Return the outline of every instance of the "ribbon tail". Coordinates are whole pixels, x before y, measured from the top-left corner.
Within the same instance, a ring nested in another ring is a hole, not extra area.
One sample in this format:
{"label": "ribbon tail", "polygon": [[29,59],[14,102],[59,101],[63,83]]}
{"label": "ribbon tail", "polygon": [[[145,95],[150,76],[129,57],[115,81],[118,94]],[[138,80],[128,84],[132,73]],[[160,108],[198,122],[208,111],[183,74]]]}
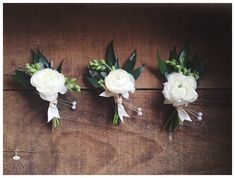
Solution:
{"label": "ribbon tail", "polygon": [[192,121],[190,117],[186,111],[182,108],[180,107],[175,108],[177,109],[178,115],[182,122],[185,120],[192,122],[190,121]]}
{"label": "ribbon tail", "polygon": [[102,92],[99,96],[104,97],[109,97],[114,96],[114,94],[106,90],[107,91]]}
{"label": "ribbon tail", "polygon": [[60,118],[58,109],[55,103],[51,103],[49,104],[48,113],[48,118],[47,122],[50,122],[52,119],[56,117],[56,118]]}
{"label": "ribbon tail", "polygon": [[123,117],[126,116],[124,117],[129,117],[129,116],[125,110],[124,106],[122,104],[118,104],[118,114],[121,121],[124,122]]}

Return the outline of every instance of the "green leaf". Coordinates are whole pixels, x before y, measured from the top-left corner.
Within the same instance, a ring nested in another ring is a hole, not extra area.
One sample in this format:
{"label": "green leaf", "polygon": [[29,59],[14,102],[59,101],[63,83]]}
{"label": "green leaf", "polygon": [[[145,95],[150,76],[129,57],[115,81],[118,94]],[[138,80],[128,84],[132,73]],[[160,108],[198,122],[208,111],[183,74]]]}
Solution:
{"label": "green leaf", "polygon": [[38,60],[38,61],[43,68],[51,68],[51,65],[46,58],[42,53],[41,51],[37,50]]}
{"label": "green leaf", "polygon": [[58,67],[56,69],[60,74],[62,69],[63,60],[62,60]]}
{"label": "green leaf", "polygon": [[115,64],[115,68],[118,69],[120,68],[119,63],[119,61],[117,57]]}
{"label": "green leaf", "polygon": [[34,64],[39,63],[38,54],[36,53],[32,50],[31,49],[32,57],[32,63]]}
{"label": "green leaf", "polygon": [[171,51],[170,52],[169,60],[172,59],[178,60],[178,55],[176,49],[176,47],[173,47],[175,48]]}
{"label": "green leaf", "polygon": [[128,59],[124,65],[124,68],[122,69],[126,70],[129,74],[130,73],[133,71],[136,61],[136,50],[134,50],[134,51]]}
{"label": "green leaf", "polygon": [[20,84],[25,87],[32,87],[32,85],[30,83],[30,76],[23,71],[16,70],[16,74],[12,75],[13,80],[14,80]]}
{"label": "green leaf", "polygon": [[99,86],[98,80],[96,78],[90,77],[86,77],[89,82],[95,87],[98,88]]}
{"label": "green leaf", "polygon": [[186,65],[188,61],[188,53],[189,49],[188,44],[185,44],[185,46],[180,53],[178,60],[179,62],[182,66],[186,66]]}
{"label": "green leaf", "polygon": [[175,108],[174,110],[170,116],[166,121],[163,127],[165,129],[169,129],[172,123],[172,122],[176,115],[176,111],[177,112]]}
{"label": "green leaf", "polygon": [[199,77],[201,78],[205,72],[206,70],[206,66],[203,60],[199,58],[198,54],[196,53],[191,61],[189,61],[189,68],[191,68],[192,72],[195,72],[193,73],[197,72],[199,73]]}
{"label": "green leaf", "polygon": [[137,77],[138,78],[144,69],[144,64],[143,64],[138,68],[136,69],[131,73],[136,81]]}
{"label": "green leaf", "polygon": [[167,65],[165,61],[160,58],[159,53],[157,55],[157,60],[161,74],[165,76],[165,79],[169,73],[169,70]]}
{"label": "green leaf", "polygon": [[116,59],[113,47],[113,42],[114,41],[110,42],[107,48],[105,57],[106,59],[106,63],[111,67],[116,63]]}

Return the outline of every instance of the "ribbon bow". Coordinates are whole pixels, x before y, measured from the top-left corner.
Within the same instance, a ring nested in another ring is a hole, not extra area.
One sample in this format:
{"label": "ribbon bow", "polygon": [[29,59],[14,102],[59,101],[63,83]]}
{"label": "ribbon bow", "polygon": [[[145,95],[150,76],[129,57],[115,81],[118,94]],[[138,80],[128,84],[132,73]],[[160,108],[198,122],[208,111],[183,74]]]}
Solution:
{"label": "ribbon bow", "polygon": [[106,97],[114,97],[115,103],[117,103],[118,109],[118,114],[121,121],[124,122],[123,117],[129,117],[129,116],[125,110],[124,106],[122,104],[123,101],[122,96],[120,96],[109,91],[105,90],[104,92],[99,95],[99,96]]}

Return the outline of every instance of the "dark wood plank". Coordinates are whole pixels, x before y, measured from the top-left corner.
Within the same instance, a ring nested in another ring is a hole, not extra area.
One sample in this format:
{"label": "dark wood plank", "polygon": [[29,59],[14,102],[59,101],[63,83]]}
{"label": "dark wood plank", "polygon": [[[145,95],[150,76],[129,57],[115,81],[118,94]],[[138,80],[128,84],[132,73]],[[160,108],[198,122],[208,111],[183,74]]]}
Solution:
{"label": "dark wood plank", "polygon": [[[163,100],[161,91],[138,91],[130,97],[130,102],[140,106],[144,109],[144,113],[143,117],[138,117],[128,109],[128,111],[132,117],[125,119],[125,123],[115,127],[111,123],[113,104],[112,98],[107,99],[98,96],[99,92],[93,91],[84,91],[78,95],[69,95],[67,98],[71,100],[77,99],[79,103],[76,113],[70,110],[59,106],[62,110],[60,113],[62,117],[59,128],[51,131],[50,126],[46,124],[46,115],[47,103],[42,101],[30,91],[4,91],[4,150],[7,151],[13,150],[17,145],[21,151],[32,152],[45,157],[49,154],[50,163],[43,158],[43,163],[37,163],[37,158],[29,159],[39,166],[37,173],[33,167],[30,173],[41,174],[41,173],[56,174],[231,174],[231,91],[225,90],[199,90],[199,100],[189,107],[202,111],[205,115],[203,122],[197,124],[192,128],[186,125],[174,134],[174,142],[168,143],[168,134],[161,129],[165,120],[169,114],[169,106],[162,104]],[[51,167],[51,172],[47,169],[43,172],[39,164],[51,165],[54,159],[55,163]],[[11,105],[11,103],[15,103],[20,100],[20,104]],[[4,173],[11,174],[9,171]]]}
{"label": "dark wood plank", "polygon": [[[138,57],[137,66],[144,62],[146,65],[146,69],[137,83],[137,88],[160,88],[161,84],[155,60],[158,50],[162,57],[166,58],[170,49],[176,45],[182,48],[184,41],[190,41],[191,45],[191,51],[197,51],[200,55],[208,61],[208,70],[206,75],[200,86],[202,88],[231,88],[231,56],[232,52],[231,45],[232,26],[231,20],[232,8],[231,4],[132,4],[24,4],[4,4],[4,75],[9,75],[14,71],[15,67],[23,65],[31,59],[30,49],[40,48],[48,58],[53,60],[54,64],[58,64],[60,60],[67,57],[67,59],[64,64],[64,73],[69,76],[74,76],[80,79],[80,83],[83,88],[91,88],[84,79],[84,75],[89,60],[94,57],[103,58],[107,44],[113,39],[115,40],[115,49],[119,57],[121,65],[134,49],[137,49]],[[4,79],[4,87],[8,89],[12,87]]]}
{"label": "dark wood plank", "polygon": [[42,175],[55,174],[55,158],[52,152],[50,151],[45,151],[39,152],[41,151],[33,152],[19,152],[19,157],[20,155],[21,159],[17,161],[12,161],[12,156],[14,156],[13,152],[8,151],[3,153],[3,171],[4,175]]}
{"label": "dark wood plank", "polygon": [[110,106],[112,101],[108,101],[104,98],[97,97],[89,92],[84,92],[78,98],[81,103],[76,114],[71,114],[63,111],[61,114],[63,118],[59,129],[53,130],[54,150],[57,156],[58,161],[56,165],[56,174],[231,174],[231,91],[218,91],[199,91],[199,100],[189,107],[204,112],[205,118],[203,122],[196,124],[193,129],[189,126],[185,126],[179,130],[174,135],[174,142],[168,143],[168,134],[161,130],[164,121],[169,113],[168,111],[169,107],[162,104],[162,95],[160,91],[138,91],[130,100],[131,102],[142,106],[144,110],[144,115],[140,118],[132,114],[133,118],[125,119],[125,123],[118,126],[112,126],[110,122],[112,107]]}
{"label": "dark wood plank", "polygon": [[3,99],[4,108],[3,106],[4,122],[3,120],[4,130],[3,129],[4,137],[3,139],[4,143],[4,151],[11,151],[17,148],[21,151],[33,152],[42,151],[49,151],[51,148],[52,140],[51,125],[47,124],[47,112],[48,103],[44,102],[34,93],[25,91],[26,92],[12,91],[5,91]]}

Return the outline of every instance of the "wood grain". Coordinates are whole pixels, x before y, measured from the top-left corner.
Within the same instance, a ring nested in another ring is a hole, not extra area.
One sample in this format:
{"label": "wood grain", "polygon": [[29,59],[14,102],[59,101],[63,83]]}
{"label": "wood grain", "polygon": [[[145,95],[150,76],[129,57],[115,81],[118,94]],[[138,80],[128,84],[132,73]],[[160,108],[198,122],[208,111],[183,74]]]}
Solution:
{"label": "wood grain", "polygon": [[[3,99],[4,119],[3,137],[4,145],[3,159],[4,174],[192,174],[232,174],[232,90],[231,74],[232,38],[232,4],[4,4],[4,35],[3,39],[4,47],[3,75],[4,95]],[[174,138],[173,142],[168,142],[168,133],[161,130],[164,122],[170,113],[171,107],[163,104],[163,97],[161,91],[163,81],[155,62],[156,55],[158,50],[163,58],[167,58],[169,50],[176,45],[182,47],[185,41],[189,41],[191,45],[191,52],[197,51],[207,61],[208,69],[205,77],[200,84],[198,89],[199,99],[189,107],[205,114],[203,121],[192,125],[188,123],[174,133]],[[114,127],[111,123],[114,107],[112,98],[106,98],[98,97],[99,92],[92,88],[84,79],[88,62],[92,57],[103,58],[107,44],[113,39],[115,50],[122,64],[135,48],[137,52],[137,66],[142,63],[146,63],[146,69],[137,81],[136,85],[137,89],[136,93],[130,97],[130,102],[144,109],[143,117],[139,117],[134,113],[127,109],[131,117],[126,119],[124,124]],[[30,49],[40,49],[56,66],[62,58],[66,58],[63,67],[63,73],[68,76],[76,76],[82,88],[81,94],[71,94],[63,96],[72,101],[76,99],[79,103],[76,113],[59,104],[61,119],[59,129],[52,129],[51,124],[46,124],[48,103],[40,99],[33,91],[22,88],[10,78],[16,67],[20,67],[31,60]],[[12,159],[13,151],[16,147],[20,150],[19,155],[29,163],[24,169],[9,169],[8,161]]]}
{"label": "wood grain", "polygon": [[[74,76],[80,79],[80,83],[83,88],[88,88],[92,87],[84,80],[84,74],[89,60],[94,57],[99,58],[103,58],[107,44],[113,39],[116,52],[122,64],[135,48],[137,50],[138,66],[142,63],[146,63],[146,69],[143,74],[139,79],[137,83],[138,88],[160,88],[162,83],[158,80],[160,75],[156,66],[156,56],[158,51],[163,58],[167,58],[170,50],[175,46],[182,47],[185,41],[190,41],[192,54],[198,52],[202,58],[208,61],[208,70],[206,75],[200,86],[202,88],[231,88],[231,57],[232,53],[231,44],[232,27],[231,18],[231,4],[179,4],[111,4],[39,4],[35,5],[31,4],[4,4],[4,75],[10,75],[14,71],[16,66],[21,66],[30,61],[31,57],[30,49],[40,48],[49,59],[54,61],[55,66],[62,59],[66,58],[63,71],[67,76]],[[224,74],[218,72],[218,65],[220,70]]]}
{"label": "wood grain", "polygon": [[[11,144],[13,148],[12,139],[16,140],[20,136],[21,150],[28,152],[33,150],[36,154],[47,155],[45,152],[52,154],[54,162],[47,163],[47,159],[42,163],[35,164],[52,164],[53,170],[44,170],[49,174],[231,174],[231,91],[209,90],[199,90],[199,99],[189,107],[202,112],[205,114],[203,122],[197,123],[193,127],[185,125],[174,134],[174,142],[168,143],[168,134],[162,128],[164,121],[169,114],[169,106],[162,104],[163,100],[161,91],[138,91],[130,97],[130,102],[142,107],[144,111],[143,117],[139,117],[127,109],[132,118],[125,119],[125,123],[118,126],[113,126],[111,122],[113,102],[111,98],[109,99],[98,97],[97,91],[83,91],[79,96],[69,95],[68,98],[72,99],[76,98],[80,104],[76,112],[70,110],[65,108],[60,112],[62,118],[58,129],[52,130],[46,126],[46,119],[44,116],[46,110],[41,111],[47,107],[47,103],[35,98],[34,102],[40,102],[40,110],[32,110],[25,114],[23,124],[15,125],[14,127],[18,135],[6,131],[13,121],[16,121],[19,116],[15,114],[11,114],[11,121],[6,116],[9,106],[4,108],[4,150],[9,150]],[[20,106],[26,108],[26,101],[33,97],[30,91],[6,91],[5,96],[13,95],[18,100],[22,99],[23,94],[25,102]],[[41,120],[34,124],[35,118],[31,115],[38,115]],[[23,129],[29,132],[18,133],[17,131]],[[32,162],[37,162],[36,158],[28,158]],[[19,109],[15,108],[17,114],[21,114]],[[32,144],[27,145],[28,141]],[[6,171],[5,174],[11,174]],[[32,109],[28,105],[27,108]],[[51,142],[48,138],[52,138]]]}

